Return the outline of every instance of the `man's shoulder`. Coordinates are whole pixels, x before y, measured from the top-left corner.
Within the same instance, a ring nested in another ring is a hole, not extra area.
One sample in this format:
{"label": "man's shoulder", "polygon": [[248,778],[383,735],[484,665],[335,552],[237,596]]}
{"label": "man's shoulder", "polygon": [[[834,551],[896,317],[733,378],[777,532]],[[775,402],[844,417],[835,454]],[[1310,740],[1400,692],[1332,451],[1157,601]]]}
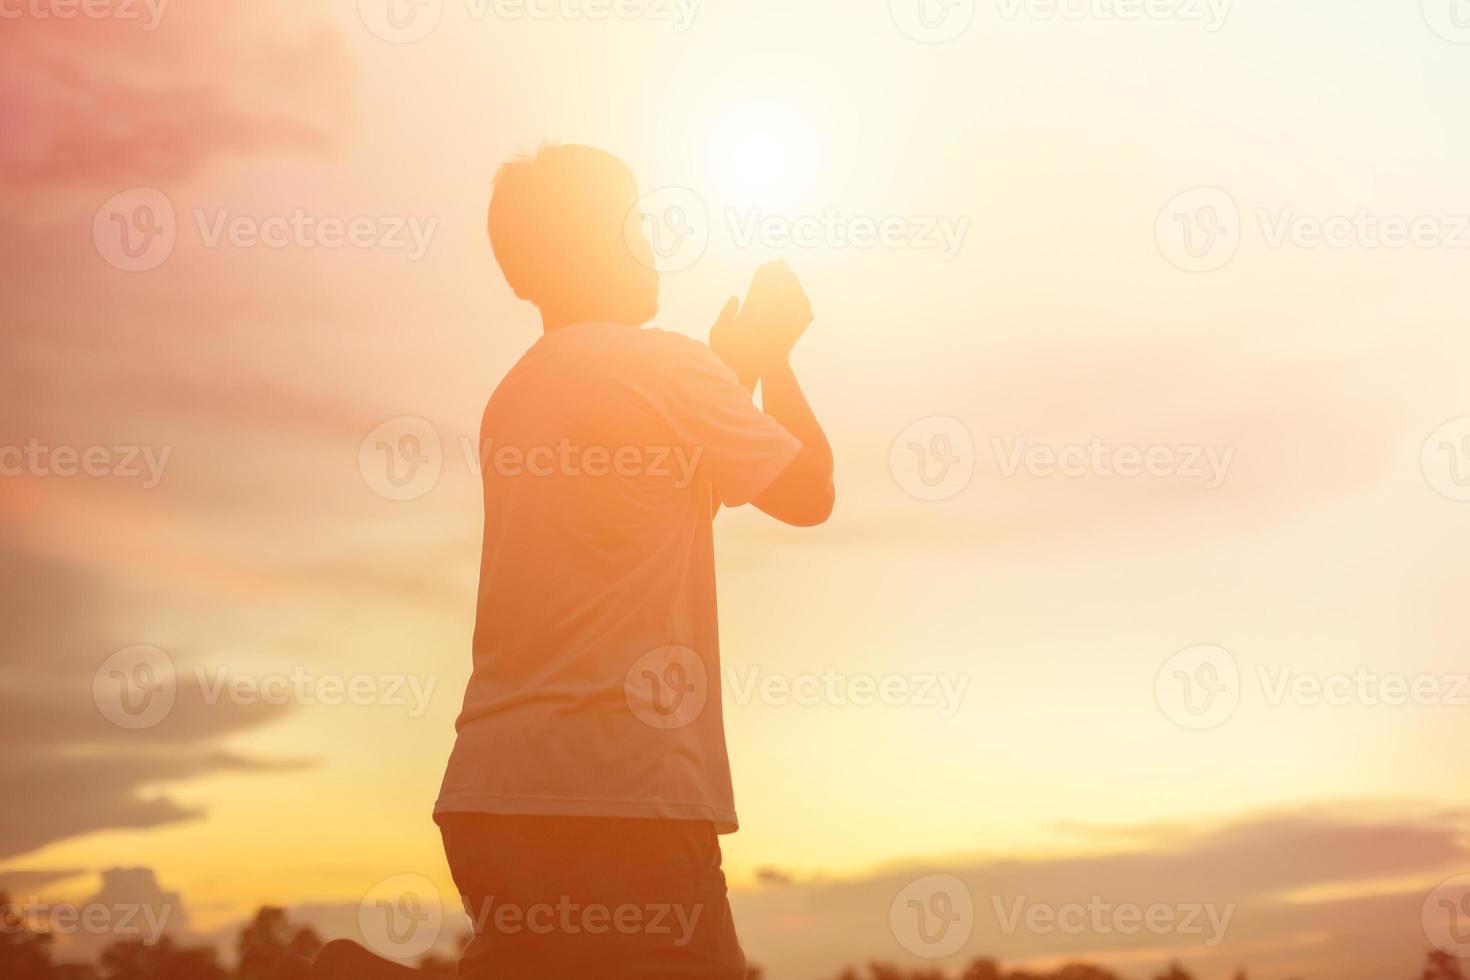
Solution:
{"label": "man's shoulder", "polygon": [[707,344],[689,336],[678,332],[659,328],[644,328],[636,332],[640,335],[641,341],[653,350],[675,357],[691,357],[698,358],[713,356]]}
{"label": "man's shoulder", "polygon": [[492,395],[487,410],[528,397],[541,401],[560,392],[575,393],[584,401],[598,391],[606,391],[611,398],[631,390],[676,394],[682,398],[725,382],[738,383],[736,377],[705,343],[677,331],[655,328],[637,328],[613,324],[586,324],[562,329],[568,332],[537,344],[506,374]]}
{"label": "man's shoulder", "polygon": [[562,328],[553,335],[545,337],[531,348],[521,360],[529,364],[546,359],[621,357],[638,357],[697,358],[713,356],[707,344],[682,333],[661,328],[637,327],[605,322],[591,322]]}
{"label": "man's shoulder", "polygon": [[640,377],[666,383],[698,384],[721,376],[726,368],[706,343],[680,332],[659,328],[638,328],[605,335],[598,363],[613,373],[622,372],[625,377]]}
{"label": "man's shoulder", "polygon": [[728,371],[724,364],[706,343],[684,334],[673,331],[649,328],[641,331],[652,359],[692,380],[703,378],[723,377]]}

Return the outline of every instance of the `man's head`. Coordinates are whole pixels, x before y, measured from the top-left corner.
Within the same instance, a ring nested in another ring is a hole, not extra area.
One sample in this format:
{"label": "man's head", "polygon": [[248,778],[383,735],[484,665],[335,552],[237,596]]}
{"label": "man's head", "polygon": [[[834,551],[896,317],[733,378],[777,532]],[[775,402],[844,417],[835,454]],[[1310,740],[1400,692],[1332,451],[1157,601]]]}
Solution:
{"label": "man's head", "polygon": [[535,155],[507,162],[497,174],[487,223],[494,254],[515,294],[539,307],[548,326],[590,321],[611,321],[636,326],[647,322],[657,313],[659,281],[652,249],[642,231],[636,182],[630,169],[613,155],[584,145],[542,147]]}

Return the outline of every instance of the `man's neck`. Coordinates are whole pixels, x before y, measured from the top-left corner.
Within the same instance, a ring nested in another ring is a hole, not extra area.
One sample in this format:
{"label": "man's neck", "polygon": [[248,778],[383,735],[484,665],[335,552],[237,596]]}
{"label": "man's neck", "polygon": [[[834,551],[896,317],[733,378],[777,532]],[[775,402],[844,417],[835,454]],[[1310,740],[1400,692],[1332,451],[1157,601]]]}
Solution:
{"label": "man's neck", "polygon": [[594,315],[588,315],[560,312],[548,313],[542,312],[543,332],[548,334],[565,327],[580,323],[595,322],[607,319]]}
{"label": "man's neck", "polygon": [[552,312],[542,311],[543,332],[548,334],[565,327],[583,323],[605,322],[610,323],[624,323],[624,320],[604,312],[580,313]]}

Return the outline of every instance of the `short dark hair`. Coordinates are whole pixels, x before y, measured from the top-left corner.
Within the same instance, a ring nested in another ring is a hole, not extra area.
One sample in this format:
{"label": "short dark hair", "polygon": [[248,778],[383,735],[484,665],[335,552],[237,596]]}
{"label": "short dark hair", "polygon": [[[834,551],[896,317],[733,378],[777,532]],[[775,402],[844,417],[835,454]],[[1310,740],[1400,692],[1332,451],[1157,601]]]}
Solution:
{"label": "short dark hair", "polygon": [[494,254],[515,295],[539,305],[547,298],[577,290],[579,278],[627,256],[625,251],[614,259],[609,249],[626,249],[626,222],[637,195],[635,176],[626,164],[611,154],[585,145],[547,145],[505,163],[496,174],[488,218],[488,231]]}

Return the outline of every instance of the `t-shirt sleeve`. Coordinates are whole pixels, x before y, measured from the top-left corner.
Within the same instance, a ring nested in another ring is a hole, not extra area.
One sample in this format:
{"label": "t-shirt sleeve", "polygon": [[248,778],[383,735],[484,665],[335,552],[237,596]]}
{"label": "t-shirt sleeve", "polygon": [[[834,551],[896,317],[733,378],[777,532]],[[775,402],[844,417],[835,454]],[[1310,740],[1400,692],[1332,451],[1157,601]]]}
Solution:
{"label": "t-shirt sleeve", "polygon": [[755,406],[751,395],[740,383],[736,375],[708,347],[696,341],[683,340],[674,363],[676,400],[672,408],[679,434],[699,457],[697,465],[707,476],[718,499],[728,507],[746,504],[767,489],[801,452],[804,445],[781,424]]}

